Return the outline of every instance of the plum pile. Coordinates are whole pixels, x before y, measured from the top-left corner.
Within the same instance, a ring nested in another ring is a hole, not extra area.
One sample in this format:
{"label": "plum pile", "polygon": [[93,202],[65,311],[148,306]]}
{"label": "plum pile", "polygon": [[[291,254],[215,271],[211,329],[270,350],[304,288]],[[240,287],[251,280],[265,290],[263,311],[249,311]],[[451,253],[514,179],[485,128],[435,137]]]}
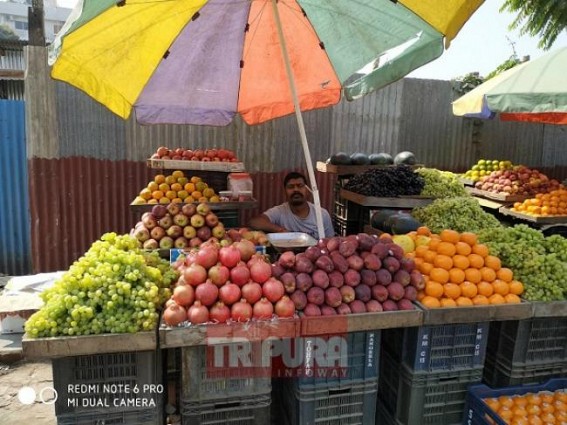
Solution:
{"label": "plum pile", "polygon": [[388,238],[381,239],[364,233],[342,237],[333,237],[320,240],[317,246],[310,247],[303,253],[284,252],[273,265],[273,275],[282,281],[286,291],[295,304],[295,308],[307,316],[330,315],[415,309],[412,301],[416,299],[417,291],[424,288],[423,276],[415,267],[414,260],[404,257],[403,249]]}
{"label": "plum pile", "polygon": [[423,189],[425,184],[424,179],[418,174],[413,171],[412,168],[406,165],[399,165],[399,166],[388,168],[372,169],[356,175],[349,180],[345,186],[345,189],[365,196],[384,197],[393,197],[419,195]]}

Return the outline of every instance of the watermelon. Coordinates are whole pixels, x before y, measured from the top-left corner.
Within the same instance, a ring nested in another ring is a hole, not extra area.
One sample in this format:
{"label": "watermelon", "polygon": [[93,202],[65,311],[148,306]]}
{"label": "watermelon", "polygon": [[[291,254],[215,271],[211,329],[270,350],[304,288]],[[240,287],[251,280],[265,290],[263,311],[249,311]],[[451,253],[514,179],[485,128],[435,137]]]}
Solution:
{"label": "watermelon", "polygon": [[404,151],[399,153],[394,157],[394,164],[399,165],[399,164],[414,165],[416,164],[416,160],[415,156],[412,152],[408,151]]}
{"label": "watermelon", "polygon": [[368,156],[364,153],[359,152],[355,152],[350,156],[351,164],[354,165],[366,165],[370,164],[370,161]]}
{"label": "watermelon", "polygon": [[343,152],[339,152],[337,153],[332,155],[329,160],[330,163],[336,165],[350,165],[351,161],[349,155]]}
{"label": "watermelon", "polygon": [[370,163],[373,165],[389,165],[394,163],[392,156],[390,154],[382,152],[383,153],[374,153],[369,156]]}

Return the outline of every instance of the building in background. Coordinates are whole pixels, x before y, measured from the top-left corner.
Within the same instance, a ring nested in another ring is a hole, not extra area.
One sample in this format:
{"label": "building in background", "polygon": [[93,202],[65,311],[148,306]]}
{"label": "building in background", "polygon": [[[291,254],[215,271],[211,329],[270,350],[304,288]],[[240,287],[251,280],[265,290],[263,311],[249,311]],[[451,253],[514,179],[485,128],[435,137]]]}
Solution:
{"label": "building in background", "polygon": [[[32,0],[0,0],[0,24],[11,28],[18,37],[22,40],[28,40],[28,8],[32,6]],[[43,0],[44,14],[44,27],[46,41],[49,43],[53,41],[55,36],[63,26],[72,9],[59,7],[57,5],[56,0]]]}

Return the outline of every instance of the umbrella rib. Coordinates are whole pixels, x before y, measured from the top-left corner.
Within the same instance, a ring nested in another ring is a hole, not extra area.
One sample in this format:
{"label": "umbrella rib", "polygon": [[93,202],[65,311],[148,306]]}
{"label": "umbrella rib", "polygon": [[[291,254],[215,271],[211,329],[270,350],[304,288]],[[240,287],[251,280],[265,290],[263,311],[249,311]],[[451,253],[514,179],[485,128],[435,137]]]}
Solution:
{"label": "umbrella rib", "polygon": [[[267,8],[267,3],[264,3],[264,4],[257,15],[250,21],[247,22],[247,26],[261,19],[261,17],[264,13],[266,6]],[[259,27],[259,25],[257,25],[254,34],[251,34],[250,39],[250,43],[249,41],[248,45],[251,46],[254,39],[257,31]],[[245,59],[249,53],[249,49],[248,51],[243,51],[242,58],[242,60],[245,64]],[[246,47],[246,42],[245,45]]]}

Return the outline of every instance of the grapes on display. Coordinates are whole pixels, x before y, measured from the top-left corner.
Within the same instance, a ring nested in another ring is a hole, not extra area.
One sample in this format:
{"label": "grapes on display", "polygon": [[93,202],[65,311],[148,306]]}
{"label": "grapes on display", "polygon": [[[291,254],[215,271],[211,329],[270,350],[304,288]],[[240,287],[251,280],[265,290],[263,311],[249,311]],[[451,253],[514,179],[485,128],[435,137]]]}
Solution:
{"label": "grapes on display", "polygon": [[118,235],[114,233],[105,233],[99,241],[94,242],[88,251],[70,266],[69,270],[50,288],[40,293],[45,305],[26,321],[25,330],[31,338],[42,337],[86,335],[106,333],[131,333],[153,330],[157,324],[159,316],[158,308],[171,296],[171,285],[177,278],[177,274],[170,266],[169,262],[161,259],[156,252],[146,252],[141,250],[136,239],[128,235]]}
{"label": "grapes on display", "polygon": [[459,179],[457,175],[451,172],[438,170],[438,169],[424,167],[416,170],[416,171],[424,180],[425,184],[421,194],[423,196],[435,198],[462,197],[470,196]]}
{"label": "grapes on display", "polygon": [[503,227],[496,229],[485,230],[479,233],[479,239],[489,247],[491,255],[499,256],[503,265],[513,270],[515,278],[523,282],[525,289],[523,297],[530,301],[558,301],[567,299],[567,239],[559,235],[553,235],[545,237],[543,233],[524,224],[520,224],[510,227]]}

